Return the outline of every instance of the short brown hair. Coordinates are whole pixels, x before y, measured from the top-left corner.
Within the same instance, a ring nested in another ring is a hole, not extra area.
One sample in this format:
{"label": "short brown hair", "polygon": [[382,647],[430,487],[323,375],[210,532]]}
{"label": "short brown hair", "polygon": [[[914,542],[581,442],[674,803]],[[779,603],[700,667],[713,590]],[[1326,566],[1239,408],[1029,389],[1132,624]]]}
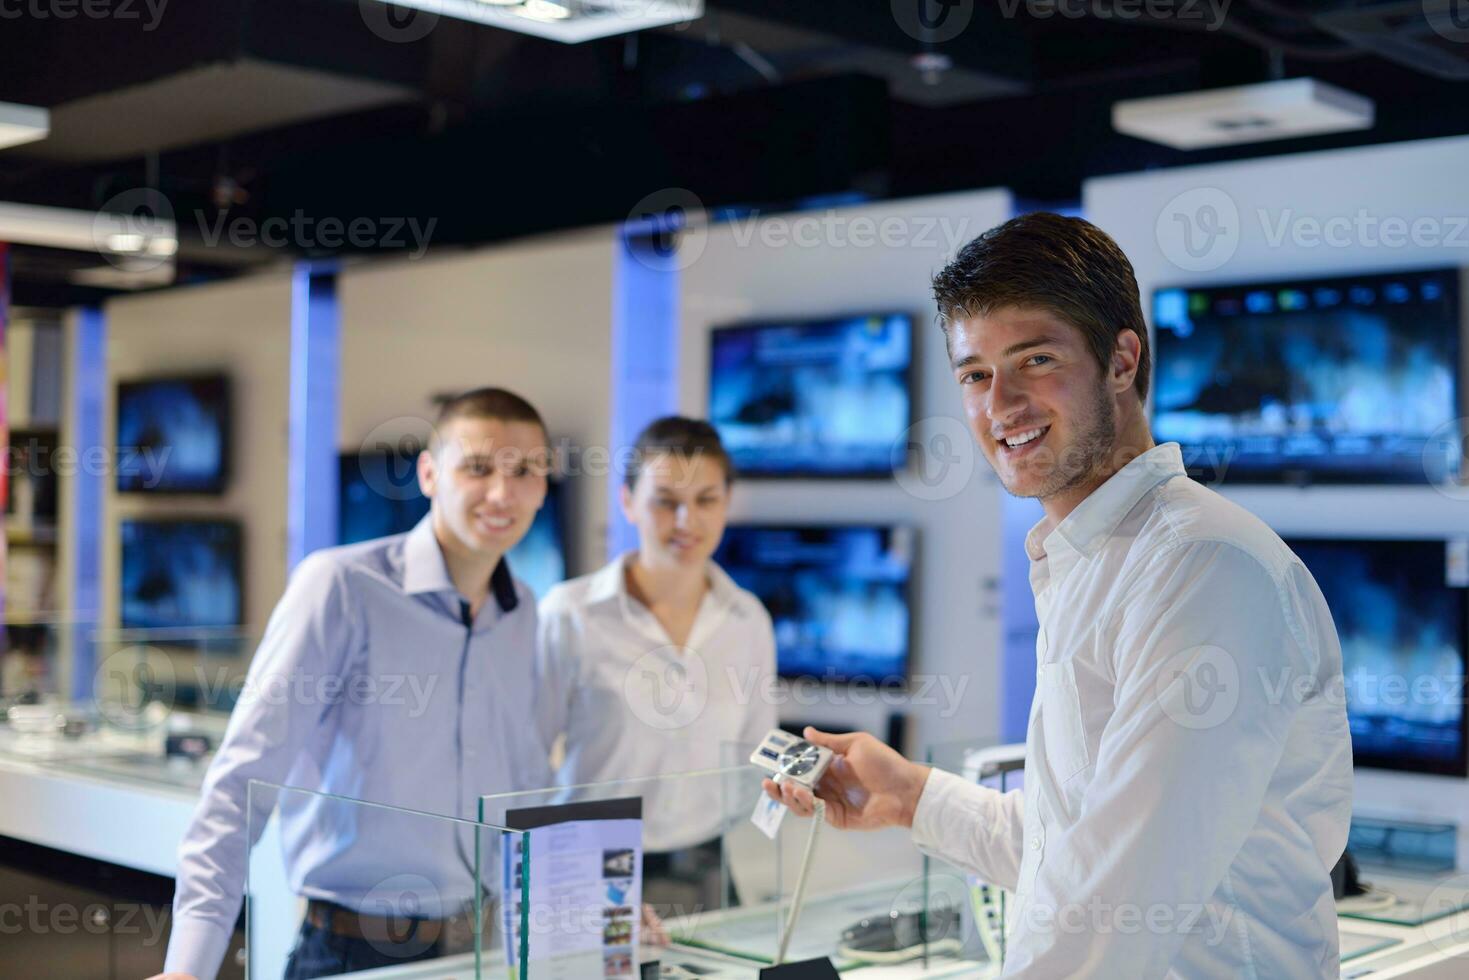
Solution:
{"label": "short brown hair", "polygon": [[494,387],[484,387],[465,392],[442,401],[434,426],[434,436],[430,446],[435,449],[438,444],[438,432],[451,421],[460,418],[495,419],[507,422],[524,422],[536,424],[549,443],[548,429],[538,411],[526,399],[505,389]]}
{"label": "short brown hair", "polygon": [[1018,216],[970,241],[933,280],[933,291],[947,344],[949,325],[956,319],[985,315],[1008,306],[1045,309],[1079,329],[1106,376],[1120,331],[1128,328],[1137,334],[1141,346],[1134,386],[1140,401],[1146,402],[1151,370],[1148,337],[1133,267],[1118,245],[1106,233],[1084,220],[1043,211]]}
{"label": "short brown hair", "polygon": [[633,488],[645,462],[652,457],[668,453],[685,457],[707,456],[720,464],[725,472],[726,485],[732,484],[734,477],[733,463],[715,427],[706,421],[679,416],[669,416],[657,419],[646,426],[638,435],[624,475],[625,486],[629,489]]}

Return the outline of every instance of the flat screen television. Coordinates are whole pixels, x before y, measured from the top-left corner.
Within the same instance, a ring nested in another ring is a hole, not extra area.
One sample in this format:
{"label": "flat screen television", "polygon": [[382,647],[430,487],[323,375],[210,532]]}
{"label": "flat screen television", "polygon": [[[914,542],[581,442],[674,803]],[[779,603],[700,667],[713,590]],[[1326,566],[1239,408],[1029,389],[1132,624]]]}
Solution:
{"label": "flat screen television", "polygon": [[237,522],[217,520],[123,520],[120,525],[121,551],[121,626],[130,629],[202,629],[238,626],[242,620],[241,530]]}
{"label": "flat screen television", "polygon": [[117,387],[116,489],[120,492],[223,494],[229,478],[230,432],[230,388],[228,378],[220,373],[188,377],[162,378],[122,382]]}
{"label": "flat screen television", "polygon": [[[339,544],[347,544],[407,532],[429,511],[429,500],[419,491],[415,466],[399,453],[384,451],[339,456]],[[506,555],[514,574],[531,587],[538,597],[567,577],[562,483],[551,481],[545,502],[524,538]]]}
{"label": "flat screen television", "polygon": [[737,470],[743,475],[762,477],[886,477],[907,464],[905,431],[911,424],[912,317],[886,314],[818,320],[736,325],[713,330],[711,337],[709,396],[709,418],[718,430]]}
{"label": "flat screen television", "polygon": [[1275,483],[1423,483],[1456,478],[1462,463],[1460,342],[1461,314],[1458,269],[1443,269],[1375,275],[1157,290],[1153,297],[1154,343],[1153,430],[1156,440],[1180,442],[1190,474],[1208,482]]}
{"label": "flat screen television", "polygon": [[914,557],[915,531],[909,527],[866,525],[820,526],[778,526],[730,525],[714,558],[737,583],[758,596],[772,617],[776,637],[778,674],[785,677],[808,677],[833,681],[867,680],[882,683],[904,680],[908,674],[911,622],[909,586]]}
{"label": "flat screen television", "polygon": [[1347,708],[1356,766],[1462,776],[1466,775],[1466,723],[1464,689],[1469,613],[1469,540],[1379,540],[1291,538],[1286,541],[1311,572],[1328,601],[1341,643]]}

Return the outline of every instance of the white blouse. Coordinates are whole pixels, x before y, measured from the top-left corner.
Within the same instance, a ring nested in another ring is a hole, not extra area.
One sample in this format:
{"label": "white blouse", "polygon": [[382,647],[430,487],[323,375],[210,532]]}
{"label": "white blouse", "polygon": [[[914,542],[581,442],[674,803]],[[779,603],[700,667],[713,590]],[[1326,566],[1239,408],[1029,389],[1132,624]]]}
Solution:
{"label": "white blouse", "polygon": [[[742,765],[767,731],[776,725],[774,636],[771,619],[759,600],[712,562],[708,566],[709,583],[685,647],[674,645],[651,611],[628,594],[625,575],[629,555],[623,555],[599,571],[555,586],[540,603],[536,696],[538,722],[547,746],[564,733],[567,753],[555,779],[559,787]],[[672,781],[635,789],[643,797],[644,839],[649,851],[679,849],[720,835],[726,807],[707,797],[719,781],[701,779],[686,783]]]}

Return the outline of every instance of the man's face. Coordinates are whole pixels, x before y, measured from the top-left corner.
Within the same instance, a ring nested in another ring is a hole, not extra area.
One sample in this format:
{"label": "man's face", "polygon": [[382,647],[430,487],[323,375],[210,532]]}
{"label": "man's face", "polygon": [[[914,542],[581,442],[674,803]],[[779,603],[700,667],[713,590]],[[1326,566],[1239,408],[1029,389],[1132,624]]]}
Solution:
{"label": "man's face", "polygon": [[640,554],[643,561],[654,567],[702,568],[718,547],[725,529],[729,497],[726,471],[720,462],[703,454],[663,453],[646,458],[632,489],[623,488],[622,501],[624,516],[638,529]]}
{"label": "man's face", "polygon": [[546,497],[549,453],[541,427],[531,422],[462,417],[449,420],[438,433],[438,449],[426,451],[419,458],[419,486],[431,500],[436,530],[448,535],[460,549],[489,558],[499,558],[522,539]]}
{"label": "man's face", "polygon": [[1115,405],[1105,377],[1078,329],[1044,310],[1009,307],[988,314],[954,321],[948,330],[951,361],[972,433],[1007,490],[1015,496],[1043,499],[1085,485],[1111,455],[1116,440]]}

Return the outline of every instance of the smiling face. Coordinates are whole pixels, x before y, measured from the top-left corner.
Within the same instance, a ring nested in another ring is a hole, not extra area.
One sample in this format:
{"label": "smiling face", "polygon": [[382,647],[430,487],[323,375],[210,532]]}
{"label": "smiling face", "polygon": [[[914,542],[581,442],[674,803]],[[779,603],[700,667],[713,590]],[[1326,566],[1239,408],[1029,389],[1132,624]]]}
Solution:
{"label": "smiling face", "polygon": [[419,455],[419,487],[430,498],[435,531],[443,547],[460,553],[495,562],[523,538],[546,497],[550,455],[541,426],[531,422],[463,416],[450,419],[441,428],[436,447]]}
{"label": "smiling face", "polygon": [[702,569],[719,545],[726,525],[729,496],[728,474],[720,461],[704,453],[657,453],[644,460],[633,487],[622,489],[623,514],[639,531],[639,561],[652,568]]}
{"label": "smiling face", "polygon": [[[1046,310],[1009,306],[984,315],[957,319],[949,325],[949,349],[971,432],[1008,491],[1016,496],[1049,500],[1076,493],[1083,497],[1109,473],[1117,442],[1117,396],[1136,399],[1124,353],[1120,376],[1115,369],[1106,377],[1080,331]],[[1119,339],[1133,335],[1125,330]]]}

